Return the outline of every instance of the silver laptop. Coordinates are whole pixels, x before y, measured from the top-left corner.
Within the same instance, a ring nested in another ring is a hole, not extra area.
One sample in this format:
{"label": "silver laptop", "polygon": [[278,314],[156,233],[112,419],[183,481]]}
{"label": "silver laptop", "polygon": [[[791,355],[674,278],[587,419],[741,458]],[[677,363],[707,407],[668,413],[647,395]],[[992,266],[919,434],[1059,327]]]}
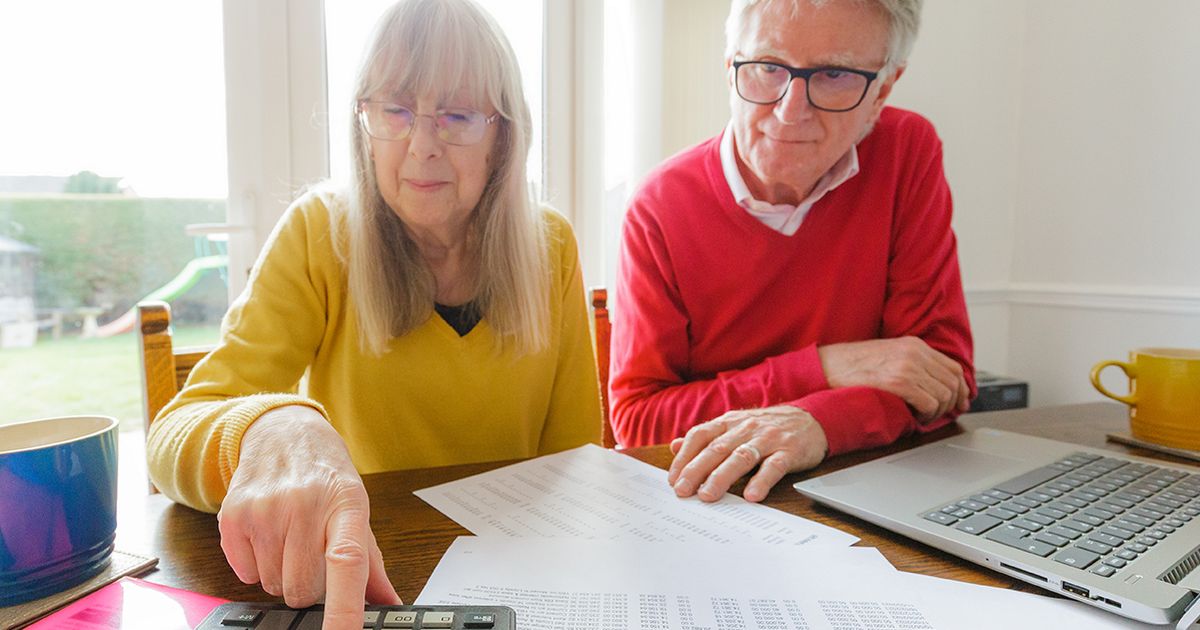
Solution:
{"label": "silver laptop", "polygon": [[795,484],[797,490],[810,498],[955,555],[1057,593],[1144,622],[1190,627],[1200,615],[1200,506],[1200,469],[1181,466],[992,429],[981,429]]}

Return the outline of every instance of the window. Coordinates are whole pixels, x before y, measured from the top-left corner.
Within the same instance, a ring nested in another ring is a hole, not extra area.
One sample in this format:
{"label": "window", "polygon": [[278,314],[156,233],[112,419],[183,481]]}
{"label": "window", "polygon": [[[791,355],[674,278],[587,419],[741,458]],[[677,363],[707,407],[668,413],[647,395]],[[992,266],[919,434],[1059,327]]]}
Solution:
{"label": "window", "polygon": [[[68,413],[104,413],[118,417],[128,426],[140,425],[140,390],[133,334],[83,338],[84,329],[108,332],[131,304],[162,287],[192,259],[227,255],[225,269],[209,268],[186,293],[171,297],[176,316],[176,342],[182,345],[213,342],[228,296],[240,293],[256,255],[283,211],[305,185],[347,174],[346,102],[368,31],[391,0],[338,3],[315,0],[235,0],[165,3],[149,0],[47,0],[0,5],[0,54],[6,60],[6,93],[17,96],[0,102],[0,248],[16,258],[9,267],[26,281],[4,283],[24,297],[0,297],[0,332],[33,324],[38,332],[33,348],[0,347],[0,423]],[[550,201],[576,222],[585,264],[592,248],[584,222],[600,213],[584,209],[598,188],[603,169],[583,158],[596,155],[598,125],[585,126],[602,106],[599,55],[603,5],[585,0],[479,0],[497,19],[516,51],[536,129],[528,170],[539,197]],[[219,226],[185,232],[184,226],[200,223]]]}
{"label": "window", "polygon": [[[141,424],[141,398],[131,306],[148,295],[168,300],[174,308],[177,336],[183,344],[215,341],[219,319],[228,305],[221,243],[187,233],[186,225],[226,220],[225,102],[221,4],[214,2],[161,3],[154,0],[46,0],[0,5],[0,58],[5,59],[5,97],[0,103],[0,248],[8,256],[0,317],[0,423],[77,413],[113,415],[128,427]],[[205,257],[209,264],[189,267],[189,261]]]}

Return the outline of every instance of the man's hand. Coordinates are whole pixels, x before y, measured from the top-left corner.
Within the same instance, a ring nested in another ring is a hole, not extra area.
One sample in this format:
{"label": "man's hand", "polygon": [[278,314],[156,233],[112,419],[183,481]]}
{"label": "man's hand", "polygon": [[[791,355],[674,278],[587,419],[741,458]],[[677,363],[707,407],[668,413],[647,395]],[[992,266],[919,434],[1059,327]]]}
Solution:
{"label": "man's hand", "polygon": [[668,480],[680,498],[698,494],[703,501],[711,502],[720,499],[736,481],[758,466],[759,470],[746,485],[743,496],[748,501],[756,502],[764,499],[772,487],[788,473],[811,468],[821,463],[827,450],[827,440],[822,428],[808,412],[792,406],[783,405],[761,409],[730,411],[711,421],[694,427],[682,438],[677,438],[670,444],[675,456],[669,469]]}
{"label": "man's hand", "polygon": [[915,410],[918,421],[928,422],[941,418],[953,409],[963,413],[968,410],[970,403],[970,391],[959,363],[934,349],[916,336],[826,345],[817,348],[827,380],[831,387],[865,386],[889,392],[900,397]]}
{"label": "man's hand", "polygon": [[290,607],[307,607],[325,597],[324,629],[361,629],[364,601],[383,604],[401,603],[384,570],[383,559],[369,524],[369,504],[366,491],[339,435],[319,413],[307,406],[280,407],[261,416],[244,434],[238,464],[218,517],[222,548],[232,569],[245,584],[260,582],[267,593],[282,597]]}

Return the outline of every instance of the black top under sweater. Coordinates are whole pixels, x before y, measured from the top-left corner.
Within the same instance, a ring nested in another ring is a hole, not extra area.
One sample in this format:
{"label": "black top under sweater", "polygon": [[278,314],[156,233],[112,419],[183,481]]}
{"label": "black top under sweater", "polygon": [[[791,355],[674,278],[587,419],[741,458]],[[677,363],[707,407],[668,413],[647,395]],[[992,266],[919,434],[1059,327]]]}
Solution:
{"label": "black top under sweater", "polygon": [[466,335],[481,321],[481,315],[475,307],[473,301],[459,306],[449,306],[435,303],[434,307],[437,314],[453,328],[461,337]]}

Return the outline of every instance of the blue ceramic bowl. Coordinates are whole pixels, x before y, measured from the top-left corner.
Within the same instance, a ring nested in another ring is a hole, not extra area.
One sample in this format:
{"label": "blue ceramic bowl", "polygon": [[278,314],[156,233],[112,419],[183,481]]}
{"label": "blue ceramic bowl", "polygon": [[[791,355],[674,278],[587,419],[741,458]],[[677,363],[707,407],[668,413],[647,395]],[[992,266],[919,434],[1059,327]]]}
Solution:
{"label": "blue ceramic bowl", "polygon": [[0,607],[21,603],[56,593],[87,580],[105,569],[110,561],[116,525],[117,463],[117,421],[109,416],[78,416],[37,420],[0,427]]}

